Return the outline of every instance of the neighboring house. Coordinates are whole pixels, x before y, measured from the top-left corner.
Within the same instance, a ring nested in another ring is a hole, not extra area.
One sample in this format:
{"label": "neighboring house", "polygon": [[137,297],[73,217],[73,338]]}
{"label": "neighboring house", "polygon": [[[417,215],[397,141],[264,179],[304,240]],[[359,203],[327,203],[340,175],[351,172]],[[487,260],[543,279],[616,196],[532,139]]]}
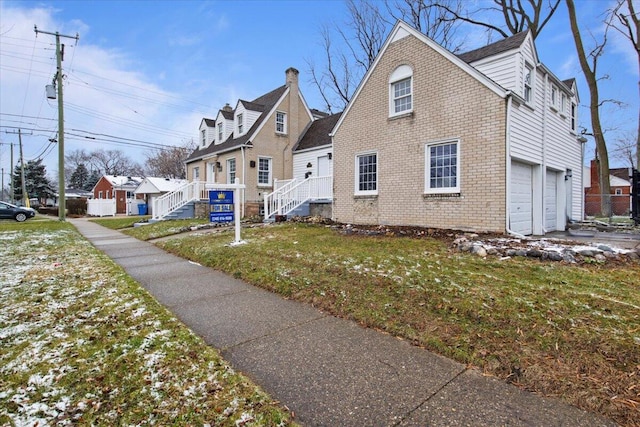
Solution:
{"label": "neighboring house", "polygon": [[292,148],[299,138],[302,131],[314,118],[299,89],[298,78],[299,71],[290,67],[285,73],[285,84],[251,101],[238,100],[234,108],[227,105],[219,111],[215,119],[203,119],[200,126],[199,147],[186,159],[187,176],[190,181],[201,181],[209,183],[233,183],[236,178],[247,187],[244,192],[245,215],[249,216],[261,214],[264,196],[272,192],[274,179],[283,180],[292,178]]}
{"label": "neighboring house", "polygon": [[143,180],[134,191],[134,194],[139,198],[141,195],[147,205],[147,214],[153,214],[153,202],[159,197],[170,192],[174,191],[188,183],[187,179],[175,179],[155,177],[145,177]]}
{"label": "neighboring house", "polygon": [[334,220],[345,223],[407,225],[477,231],[510,232],[527,235],[565,228],[567,218],[582,219],[582,145],[576,132],[578,98],[574,80],[559,80],[539,61],[531,33],[524,32],[476,50],[457,56],[400,20],[393,29],[333,130]]}
{"label": "neighboring house", "polygon": [[[631,212],[631,200],[632,188],[629,168],[611,168],[609,177],[611,200],[611,210],[613,215],[623,215],[628,216]],[[585,197],[585,215],[592,216],[601,216],[601,194],[597,160],[591,160],[590,167],[584,167],[585,185],[584,191]]]}
{"label": "neighboring house", "polygon": [[92,189],[93,199],[116,199],[116,213],[121,214],[128,213],[127,204],[128,200],[136,198],[142,198],[142,196],[137,197],[134,193],[135,190],[144,179],[141,177],[103,175]]}
{"label": "neighboring house", "polygon": [[300,139],[293,148],[293,178],[300,181],[308,178],[312,176],[316,177],[329,176],[333,176],[332,157],[332,141],[330,135],[331,131],[340,117],[341,113],[336,114],[319,118],[310,123],[304,131]]}

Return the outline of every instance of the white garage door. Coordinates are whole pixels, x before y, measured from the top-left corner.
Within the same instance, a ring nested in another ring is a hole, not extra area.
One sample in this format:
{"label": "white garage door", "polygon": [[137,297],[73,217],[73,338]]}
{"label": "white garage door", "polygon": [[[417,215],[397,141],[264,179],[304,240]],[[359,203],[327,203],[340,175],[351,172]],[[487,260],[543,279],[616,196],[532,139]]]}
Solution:
{"label": "white garage door", "polygon": [[515,232],[525,235],[529,235],[533,233],[532,226],[532,171],[531,166],[517,162],[512,162],[511,167],[511,180],[510,184],[511,188],[510,201],[510,229]]}
{"label": "white garage door", "polygon": [[547,171],[546,177],[545,200],[545,227],[547,231],[555,231],[557,228],[557,176],[558,174],[552,171]]}

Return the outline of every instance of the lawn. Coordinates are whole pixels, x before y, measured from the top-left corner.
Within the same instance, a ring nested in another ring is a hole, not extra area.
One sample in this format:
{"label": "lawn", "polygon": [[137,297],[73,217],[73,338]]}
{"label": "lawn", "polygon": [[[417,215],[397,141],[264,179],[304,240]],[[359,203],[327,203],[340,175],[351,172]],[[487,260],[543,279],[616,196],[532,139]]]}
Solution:
{"label": "lawn", "polygon": [[[334,314],[390,333],[529,390],[548,396],[557,396],[574,405],[609,417],[623,425],[638,425],[640,418],[640,270],[639,264],[573,265],[520,258],[502,260],[496,257],[481,258],[452,251],[445,242],[433,238],[345,235],[328,226],[287,223],[243,230],[242,238],[249,244],[233,247],[228,245],[233,239],[233,231],[193,235],[187,238],[163,240],[158,245],[176,254],[222,271],[289,298],[308,303]],[[134,235],[154,235],[153,228],[127,231]],[[171,224],[147,226],[168,229]]]}
{"label": "lawn", "polygon": [[245,377],[234,371],[221,357],[156,301],[111,260],[92,246],[68,223],[44,219],[22,223],[0,221],[0,425],[74,425],[85,426],[148,425],[283,426],[292,424],[291,415]]}

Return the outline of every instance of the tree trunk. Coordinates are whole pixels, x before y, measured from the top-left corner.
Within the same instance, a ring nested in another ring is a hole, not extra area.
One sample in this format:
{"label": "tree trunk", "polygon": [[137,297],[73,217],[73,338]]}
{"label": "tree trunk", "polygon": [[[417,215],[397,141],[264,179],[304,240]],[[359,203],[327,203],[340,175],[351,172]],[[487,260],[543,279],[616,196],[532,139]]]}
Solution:
{"label": "tree trunk", "polygon": [[609,175],[609,165],[607,148],[600,120],[599,109],[600,105],[596,71],[598,58],[602,51],[606,38],[603,42],[593,53],[593,71],[589,66],[577,22],[575,10],[575,6],[573,0],[566,0],[571,28],[581,68],[587,82],[590,95],[590,113],[592,129],[598,156],[598,168],[601,199],[601,212],[603,216],[611,217],[611,193]]}

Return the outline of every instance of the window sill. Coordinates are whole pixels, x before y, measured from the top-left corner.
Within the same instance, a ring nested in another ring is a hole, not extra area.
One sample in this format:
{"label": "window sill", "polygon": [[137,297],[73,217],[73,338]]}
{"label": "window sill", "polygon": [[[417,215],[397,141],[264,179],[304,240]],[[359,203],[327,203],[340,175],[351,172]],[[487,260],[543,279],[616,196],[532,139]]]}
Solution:
{"label": "window sill", "polygon": [[424,193],[423,196],[424,199],[452,199],[454,200],[463,198],[460,192],[452,192],[450,193]]}
{"label": "window sill", "polygon": [[362,195],[364,194],[354,194],[354,200],[374,200],[378,198],[378,194]]}
{"label": "window sill", "polygon": [[398,113],[400,114],[391,115],[388,117],[388,121],[410,117],[413,117],[414,115],[414,111],[412,110],[408,112]]}
{"label": "window sill", "polygon": [[550,107],[551,111],[555,112],[556,113],[558,112],[558,108],[552,105]]}

